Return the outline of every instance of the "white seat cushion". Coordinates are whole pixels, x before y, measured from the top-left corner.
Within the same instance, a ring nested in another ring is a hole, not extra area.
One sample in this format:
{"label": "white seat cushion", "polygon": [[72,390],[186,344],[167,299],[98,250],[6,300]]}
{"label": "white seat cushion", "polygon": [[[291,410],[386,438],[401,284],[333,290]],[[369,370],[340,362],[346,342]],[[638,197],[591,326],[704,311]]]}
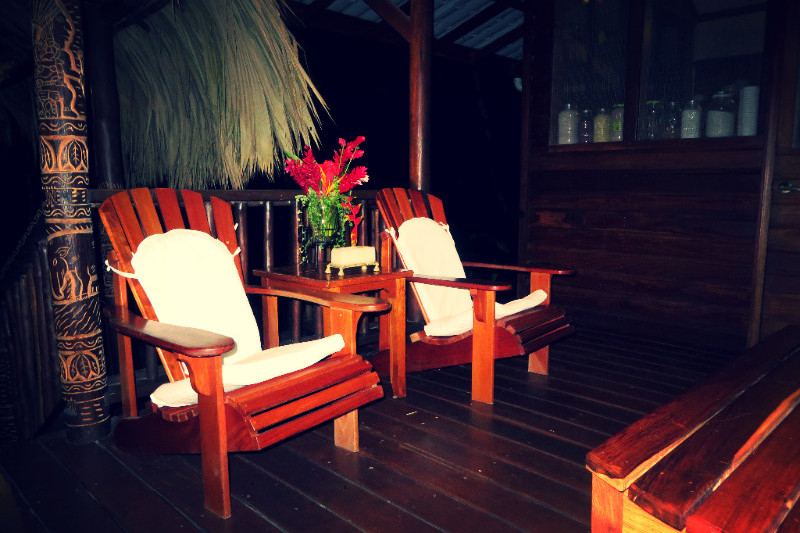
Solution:
{"label": "white seat cushion", "polygon": [[[414,271],[415,275],[465,278],[465,272],[448,227],[428,218],[420,217],[407,220],[401,225],[395,242],[399,253],[406,267]],[[429,336],[449,336],[461,334],[473,328],[473,304],[468,290],[415,283],[416,289],[428,319],[424,331]],[[541,290],[537,290],[523,298],[503,304],[496,302],[495,313],[497,319],[537,306],[546,300],[547,294]]]}
{"label": "white seat cushion", "polygon": [[[232,390],[308,366],[343,348],[344,343],[340,335],[308,343],[300,343],[263,352],[257,325],[231,254],[222,242],[205,233],[193,230],[178,229],[162,234],[148,236],[139,246],[131,261],[135,276],[141,284],[153,306],[160,322],[203,329],[231,337],[235,340],[235,348],[223,356],[223,381],[226,390]],[[178,406],[196,403],[197,398],[186,379],[162,386],[150,397],[158,405]]]}
{"label": "white seat cushion", "polygon": [[[473,329],[473,310],[471,309],[452,316],[429,322],[424,328],[425,333],[430,336],[450,336],[460,334]],[[498,319],[532,308],[540,304],[546,300],[547,296],[546,292],[542,290],[537,290],[524,297],[504,304],[500,303],[495,303],[495,318]]]}
{"label": "white seat cushion", "polygon": [[[320,339],[282,346],[258,352],[231,364],[224,361],[222,371],[224,392],[228,392],[251,384],[258,383],[305,368],[344,348],[344,339],[339,333]],[[152,402],[159,406],[178,407],[197,403],[198,398],[188,378],[159,386],[150,396]]]}

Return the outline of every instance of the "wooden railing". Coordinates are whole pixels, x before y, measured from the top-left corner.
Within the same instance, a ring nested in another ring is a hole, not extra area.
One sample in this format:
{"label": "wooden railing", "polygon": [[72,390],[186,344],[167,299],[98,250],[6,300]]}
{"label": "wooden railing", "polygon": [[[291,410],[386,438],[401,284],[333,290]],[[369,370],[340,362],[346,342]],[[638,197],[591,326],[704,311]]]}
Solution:
{"label": "wooden railing", "polygon": [[45,424],[60,403],[59,371],[51,304],[49,272],[41,208],[31,221],[16,247],[6,259],[0,273],[0,373],[0,441],[10,441],[30,437]]}
{"label": "wooden railing", "polygon": [[[38,219],[27,232],[12,263],[5,268],[0,283],[0,399],[0,441],[30,438],[50,420],[56,418],[62,406],[59,379],[59,360],[56,348],[51,306],[49,274],[43,224]],[[238,228],[242,260],[247,267],[246,271],[296,263],[299,257],[297,190],[255,190],[251,191],[200,191],[206,196],[216,196],[231,203]],[[364,219],[359,231],[359,244],[378,246],[381,225],[373,191],[358,191],[357,200],[363,203]],[[302,336],[301,325],[309,310],[293,304],[280,328],[295,341]],[[109,249],[100,221],[96,217],[95,225],[98,272],[106,272],[102,262]],[[108,337],[105,342],[106,366],[110,383],[115,383],[118,372],[113,337]],[[89,190],[89,200],[95,210],[104,199],[119,191],[109,190]],[[155,357],[145,356],[142,363],[147,376],[152,379],[156,372]],[[110,300],[110,280],[101,275],[101,293],[106,301]]]}

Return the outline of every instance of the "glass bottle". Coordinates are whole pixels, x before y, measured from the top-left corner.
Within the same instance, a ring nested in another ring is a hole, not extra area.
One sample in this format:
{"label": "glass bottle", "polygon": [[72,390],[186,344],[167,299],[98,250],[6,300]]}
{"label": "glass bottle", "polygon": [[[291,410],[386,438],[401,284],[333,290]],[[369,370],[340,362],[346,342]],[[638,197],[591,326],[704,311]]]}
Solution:
{"label": "glass bottle", "polygon": [[624,104],[618,104],[613,104],[611,115],[611,135],[610,140],[613,142],[618,142],[622,140],[623,136],[624,112]]}
{"label": "glass bottle", "polygon": [[706,122],[706,137],[725,137],[734,135],[735,118],[734,107],[734,102],[730,93],[723,91],[719,91],[712,96],[712,101],[709,107]]}
{"label": "glass bottle", "polygon": [[662,127],[662,116],[661,102],[658,100],[648,100],[646,104],[644,120],[643,140],[655,140],[660,139]]}
{"label": "glass bottle", "polygon": [[573,109],[572,104],[567,103],[562,111],[559,112],[558,119],[558,144],[573,144],[577,143],[577,131],[579,115],[577,110]]}
{"label": "glass bottle", "polygon": [[597,115],[594,118],[594,125],[593,142],[607,142],[610,140],[611,132],[611,118],[606,109],[607,108],[600,108]]}
{"label": "glass bottle", "polygon": [[584,109],[581,113],[578,129],[578,143],[591,143],[593,140],[593,128],[594,120],[592,111],[588,109]]}
{"label": "glass bottle", "polygon": [[669,101],[665,109],[664,116],[664,124],[662,136],[663,139],[675,139],[679,138],[680,132],[680,110],[676,101]]}
{"label": "glass bottle", "polygon": [[702,114],[702,97],[696,96],[688,101],[684,109],[681,114],[681,138],[697,138],[701,137]]}

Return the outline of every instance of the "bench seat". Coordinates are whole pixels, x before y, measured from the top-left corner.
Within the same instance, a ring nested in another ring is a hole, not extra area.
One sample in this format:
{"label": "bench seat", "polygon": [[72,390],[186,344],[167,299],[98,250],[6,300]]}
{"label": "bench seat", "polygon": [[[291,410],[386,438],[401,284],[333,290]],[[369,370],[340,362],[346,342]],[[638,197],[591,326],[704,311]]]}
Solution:
{"label": "bench seat", "polygon": [[795,409],[800,400],[800,326],[790,326],[764,340],[726,367],[667,404],[641,419],[587,454],[587,466],[592,473],[592,533],[684,531],[688,533],[711,532],[751,533],[800,531],[799,511],[793,508],[800,494],[800,409]]}

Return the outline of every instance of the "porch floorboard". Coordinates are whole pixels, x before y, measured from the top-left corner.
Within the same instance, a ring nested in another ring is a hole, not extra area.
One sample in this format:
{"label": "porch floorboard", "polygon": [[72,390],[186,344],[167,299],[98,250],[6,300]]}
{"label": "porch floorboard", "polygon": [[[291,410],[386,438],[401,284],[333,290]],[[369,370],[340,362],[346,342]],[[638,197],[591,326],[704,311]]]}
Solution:
{"label": "porch floorboard", "polygon": [[261,452],[230,455],[233,516],[225,521],[203,509],[199,456],[132,455],[116,449],[111,438],[83,446],[68,445],[62,432],[49,433],[29,442],[0,444],[0,530],[28,532],[142,532],[207,531],[211,532],[410,531],[587,533],[590,519],[590,475],[583,465],[586,452],[732,359],[737,354],[683,344],[673,344],[585,328],[551,348],[550,376],[528,375],[523,357],[497,361],[495,405],[487,406],[469,401],[470,367],[466,366],[410,374],[407,399],[391,399],[391,395],[361,410],[361,453],[355,454],[334,448],[331,423]]}

